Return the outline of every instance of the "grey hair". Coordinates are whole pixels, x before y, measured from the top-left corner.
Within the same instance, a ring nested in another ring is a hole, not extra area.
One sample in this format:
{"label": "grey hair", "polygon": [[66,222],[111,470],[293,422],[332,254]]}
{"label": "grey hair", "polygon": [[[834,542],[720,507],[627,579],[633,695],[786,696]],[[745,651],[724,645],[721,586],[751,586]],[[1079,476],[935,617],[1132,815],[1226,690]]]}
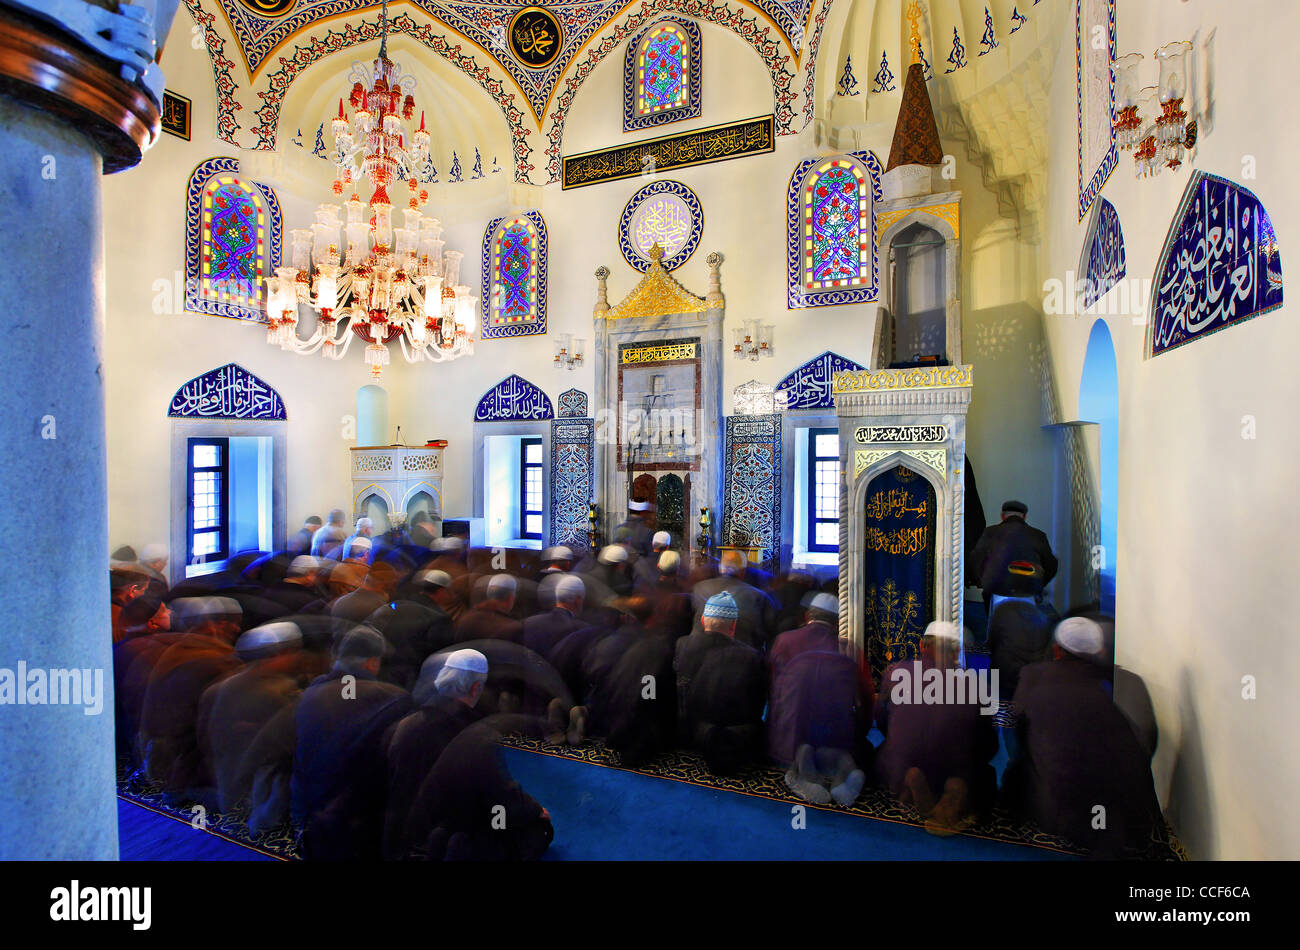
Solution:
{"label": "grey hair", "polygon": [[444,666],[438,673],[435,679],[434,688],[439,695],[454,699],[468,697],[475,684],[485,682],[487,678],[487,673],[480,673],[469,670],[456,669]]}

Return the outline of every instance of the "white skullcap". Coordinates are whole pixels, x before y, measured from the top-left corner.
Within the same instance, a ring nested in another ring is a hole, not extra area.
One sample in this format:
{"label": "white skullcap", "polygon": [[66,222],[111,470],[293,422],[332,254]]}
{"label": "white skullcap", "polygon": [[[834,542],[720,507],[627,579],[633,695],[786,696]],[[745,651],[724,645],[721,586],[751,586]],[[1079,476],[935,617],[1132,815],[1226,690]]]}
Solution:
{"label": "white skullcap", "polygon": [[196,626],[205,620],[224,617],[242,617],[242,608],[238,601],[227,597],[202,596],[182,598],[171,601],[168,605],[179,625],[184,628]]}
{"label": "white skullcap", "polygon": [[652,546],[667,548],[671,543],[671,536],[669,532],[665,531],[657,531],[652,538]]}
{"label": "white skullcap", "polygon": [[574,559],[574,555],[571,549],[562,545],[549,548],[542,554],[542,562],[551,562],[559,560],[563,560],[570,561]]}
{"label": "white skullcap", "polygon": [[356,522],[355,527],[358,532],[364,529],[373,529],[373,522],[371,518],[367,517],[361,517]]}
{"label": "white skullcap", "polygon": [[661,553],[657,563],[658,571],[662,574],[672,574],[678,571],[680,563],[680,557],[677,551],[666,550]]}
{"label": "white skullcap", "polygon": [[1104,649],[1104,636],[1101,626],[1093,620],[1083,617],[1072,617],[1062,621],[1056,628],[1054,635],[1055,642],[1064,650],[1074,655],[1084,657],[1092,657],[1100,655]]}
{"label": "white skullcap", "polygon": [[646,501],[630,501],[628,506],[629,510],[641,512],[651,510],[652,506],[650,502]]}
{"label": "white skullcap", "polygon": [[819,592],[814,595],[809,604],[809,609],[815,609],[833,615],[838,616],[838,599],[834,596],[825,592]]}
{"label": "white skullcap", "polygon": [[423,584],[446,588],[450,586],[451,582],[451,577],[447,572],[437,569],[424,571],[419,578]]}
{"label": "white skullcap", "polygon": [[320,569],[320,561],[315,557],[308,555],[298,555],[291,561],[286,574],[287,577],[299,577]]}
{"label": "white skullcap", "polygon": [[298,648],[302,641],[302,633],[297,624],[287,621],[278,621],[256,627],[243,633],[236,642],[235,651],[244,661],[272,656]]}
{"label": "white skullcap", "polygon": [[956,643],[962,643],[962,633],[956,624],[948,621],[933,621],[926,627],[923,637],[931,637]]}
{"label": "white skullcap", "polygon": [[584,582],[575,575],[569,574],[561,577],[555,588],[555,599],[557,603],[569,601],[576,598],[585,597],[586,588]]}
{"label": "white skullcap", "polygon": [[459,551],[463,546],[463,542],[461,538],[454,536],[435,538],[430,549],[436,552],[447,551]]}
{"label": "white skullcap", "polygon": [[615,544],[611,544],[604,547],[599,554],[598,559],[601,563],[610,564],[625,563],[628,559],[628,554],[626,549],[620,545]]}
{"label": "white skullcap", "polygon": [[448,654],[442,667],[452,669],[461,670],[484,674],[488,673],[488,661],[482,653],[471,649],[461,649]]}
{"label": "white skullcap", "polygon": [[166,559],[170,556],[167,546],[159,543],[149,543],[144,546],[139,556],[139,561],[144,562],[160,559]]}
{"label": "white skullcap", "polygon": [[487,586],[487,595],[489,599],[496,599],[509,596],[513,596],[516,592],[517,586],[514,576],[507,573],[498,573],[489,580]]}

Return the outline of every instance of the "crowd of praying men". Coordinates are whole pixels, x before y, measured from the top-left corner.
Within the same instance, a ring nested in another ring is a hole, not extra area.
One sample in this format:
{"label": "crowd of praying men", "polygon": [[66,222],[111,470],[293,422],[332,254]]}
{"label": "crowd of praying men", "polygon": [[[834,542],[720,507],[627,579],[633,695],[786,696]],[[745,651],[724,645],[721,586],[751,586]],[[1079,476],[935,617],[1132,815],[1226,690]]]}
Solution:
{"label": "crowd of praying men", "polygon": [[[166,548],[119,549],[110,561],[118,750],[130,770],[161,786],[168,802],[224,813],[243,807],[254,834],[290,823],[308,860],[523,860],[541,857],[556,834],[548,811],[513,779],[498,748],[504,736],[521,735],[559,746],[600,740],[629,768],[643,768],[675,750],[695,751],[714,775],[777,764],[791,793],[810,804],[849,806],[872,784],[914,808],[936,836],[958,833],[1000,806],[1097,855],[1115,856],[1139,850],[1164,829],[1148,766],[1155,741],[1111,700],[1112,669],[1103,623],[1091,614],[1058,618],[1032,599],[1002,604],[988,628],[987,647],[1002,683],[998,715],[973,702],[909,702],[891,687],[901,675],[958,669],[976,644],[953,623],[932,622],[919,640],[919,656],[894,664],[874,682],[867,662],[841,643],[837,586],[800,572],[774,579],[732,551],[686,564],[668,532],[655,532],[636,511],[602,549],[535,552],[469,549],[459,537],[439,537],[427,515],[376,537],[367,517],[349,533],[337,508],[325,523],[310,517],[284,551],[235,554],[218,570],[168,584]],[[993,767],[1000,725],[1012,756],[1000,788]]]}

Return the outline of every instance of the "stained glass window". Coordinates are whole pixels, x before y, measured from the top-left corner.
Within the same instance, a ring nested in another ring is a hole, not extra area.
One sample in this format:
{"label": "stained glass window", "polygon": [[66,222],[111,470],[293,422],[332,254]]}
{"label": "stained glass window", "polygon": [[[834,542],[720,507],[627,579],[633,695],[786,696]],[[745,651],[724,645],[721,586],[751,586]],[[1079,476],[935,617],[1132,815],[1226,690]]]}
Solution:
{"label": "stained glass window", "polygon": [[870,197],[868,191],[868,178],[856,163],[843,159],[832,159],[820,164],[808,176],[804,190],[803,211],[803,286],[809,290],[857,286],[871,279]]}
{"label": "stained glass window", "polygon": [[637,59],[636,76],[636,115],[643,116],[682,107],[687,104],[687,92],[693,66],[690,44],[684,30],[675,23],[667,22],[653,27],[641,43]]}
{"label": "stained glass window", "polygon": [[538,259],[536,233],[533,225],[526,217],[516,217],[503,222],[498,228],[492,246],[491,274],[492,278],[491,301],[491,326],[536,322],[538,311]]}
{"label": "stained glass window", "polygon": [[201,295],[210,300],[245,307],[258,307],[262,305],[267,264],[266,212],[258,192],[231,175],[216,175],[211,178],[204,189],[202,201],[201,261],[199,275]]}

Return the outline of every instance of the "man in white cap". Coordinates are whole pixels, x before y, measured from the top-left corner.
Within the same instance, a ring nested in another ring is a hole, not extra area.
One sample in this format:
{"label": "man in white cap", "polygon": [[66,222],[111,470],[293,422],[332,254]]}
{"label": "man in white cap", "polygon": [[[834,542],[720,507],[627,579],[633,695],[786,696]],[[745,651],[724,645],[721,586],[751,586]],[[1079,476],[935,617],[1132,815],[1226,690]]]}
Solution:
{"label": "man in white cap", "polygon": [[235,652],[246,665],[244,669],[209,686],[200,700],[197,727],[204,776],[214,782],[212,809],[227,813],[251,796],[250,828],[256,833],[276,826],[287,817],[294,750],[293,712],[301,692],[297,677],[301,666],[303,638],[297,623],[277,620],[246,631],[235,642]]}
{"label": "man in white cap", "polygon": [[314,681],[304,692],[295,713],[296,746],[291,791],[291,815],[305,826],[301,842],[305,860],[375,860],[381,856],[384,812],[385,760],[382,741],[385,731],[414,707],[409,692],[377,678],[389,646],[381,634],[368,626],[358,625],[341,638],[332,671]]}
{"label": "man in white cap", "polygon": [[165,573],[169,557],[168,547],[159,543],[149,543],[142,548],[138,562],[141,568],[147,572],[151,578],[150,592],[161,595],[166,593],[169,586]]}
{"label": "man in white cap", "polygon": [[838,599],[832,594],[820,592],[812,596],[805,614],[805,625],[778,635],[773,642],[768,654],[772,683],[776,682],[785,664],[801,653],[809,651],[820,651],[837,652],[839,648],[838,619]]}
{"label": "man in white cap", "polygon": [[346,516],[343,509],[335,508],[329,512],[327,524],[316,531],[312,538],[310,554],[319,558],[329,556],[349,536],[343,524]]}
{"label": "man in white cap", "polygon": [[[1023,814],[1050,833],[1059,835],[1099,856],[1118,857],[1129,851],[1139,851],[1150,844],[1153,835],[1163,838],[1163,822],[1154,789],[1148,755],[1123,712],[1114,704],[1106,679],[1108,663],[1103,630],[1095,620],[1077,615],[1059,622],[1054,633],[1053,660],[1024,666],[1013,700],[1021,757],[1009,765],[1004,776],[1003,803],[1012,810]],[[1104,809],[1104,828],[1097,823],[1098,807]]]}
{"label": "man in white cap", "polygon": [[604,606],[612,597],[623,596],[631,592],[632,586],[629,548],[623,544],[615,543],[604,546],[597,556],[597,564],[583,577],[588,586],[588,602]]}
{"label": "man in white cap", "polygon": [[882,676],[875,708],[876,725],[886,737],[876,754],[876,776],[904,804],[912,805],[925,820],[926,831],[941,836],[954,834],[991,808],[996,791],[996,776],[990,763],[999,748],[992,717],[979,702],[976,689],[962,689],[962,696],[950,695],[944,684],[946,674],[959,672],[963,630],[949,621],[930,622],[921,638],[919,659],[893,662]]}
{"label": "man in white cap", "polygon": [[363,516],[357,519],[353,533],[344,540],[342,552],[342,559],[347,560],[354,557],[352,547],[358,539],[366,539],[367,555],[369,551],[369,543],[373,533],[373,522],[371,518]]}
{"label": "man in white cap", "polygon": [[670,533],[666,531],[660,530],[654,533],[651,539],[651,551],[649,556],[638,558],[632,568],[634,590],[645,592],[653,589],[660,575],[659,568],[660,555],[671,547],[672,539]]}
{"label": "man in white cap", "polygon": [[523,625],[511,615],[515,602],[517,583],[513,575],[503,572],[493,575],[488,579],[483,600],[476,606],[464,613],[455,624],[457,643],[480,639],[500,639],[523,644]]}
{"label": "man in white cap", "polygon": [[694,613],[690,594],[682,589],[680,578],[681,559],[679,553],[670,549],[662,552],[658,558],[657,580],[647,594],[651,601],[653,609],[648,626],[651,631],[667,636],[674,640],[690,633],[694,622]]}
{"label": "man in white cap", "polygon": [[407,689],[413,688],[421,666],[425,658],[456,641],[453,624],[446,608],[451,598],[451,578],[445,571],[430,569],[418,572],[407,587],[409,596],[380,605],[364,622],[381,632],[390,645],[391,653],[381,670],[381,679]]}
{"label": "man in white cap", "polygon": [[560,545],[545,549],[542,553],[540,560],[543,566],[538,575],[539,581],[548,575],[555,573],[566,573],[570,571],[575,558],[572,550],[568,546]]}
{"label": "man in white cap", "polygon": [[760,650],[765,649],[775,628],[776,608],[771,598],[764,592],[745,582],[746,560],[739,551],[724,551],[719,561],[717,577],[699,581],[692,590],[692,601],[695,608],[695,632],[699,632],[705,604],[715,593],[727,591],[738,605],[739,617],[735,636],[737,640]]}
{"label": "man in white cap", "polygon": [[736,639],[739,608],[729,591],[721,591],[709,598],[702,611],[701,630],[677,641],[674,664],[679,710],[679,736],[703,752],[708,769],[717,774],[730,774],[747,762],[760,759],[763,749],[763,712],[767,699],[767,675],[760,652]]}
{"label": "man in white cap", "polygon": [[523,644],[544,658],[548,658],[554,646],[575,630],[587,625],[582,616],[587,588],[582,579],[572,573],[559,576],[554,586],[555,606],[551,609],[527,618],[523,623]]}
{"label": "man in white cap", "polygon": [[283,607],[286,614],[296,614],[301,612],[310,604],[323,598],[323,592],[318,585],[321,572],[321,564],[318,559],[306,554],[299,554],[289,564],[283,579],[267,586],[263,595]]}
{"label": "man in white cap", "polygon": [[489,662],[481,652],[471,649],[460,649],[449,654],[434,676],[433,689],[419,691],[428,697],[424,704],[395,724],[385,736],[387,785],[383,856],[387,860],[407,860],[413,847],[420,843],[408,832],[410,813],[425,779],[448,744],[467,727],[483,718],[476,708],[488,677]]}
{"label": "man in white cap", "polygon": [[615,539],[627,544],[631,552],[638,556],[645,556],[649,554],[652,531],[650,523],[655,511],[655,505],[647,499],[637,497],[629,501],[627,519],[615,529]]}

